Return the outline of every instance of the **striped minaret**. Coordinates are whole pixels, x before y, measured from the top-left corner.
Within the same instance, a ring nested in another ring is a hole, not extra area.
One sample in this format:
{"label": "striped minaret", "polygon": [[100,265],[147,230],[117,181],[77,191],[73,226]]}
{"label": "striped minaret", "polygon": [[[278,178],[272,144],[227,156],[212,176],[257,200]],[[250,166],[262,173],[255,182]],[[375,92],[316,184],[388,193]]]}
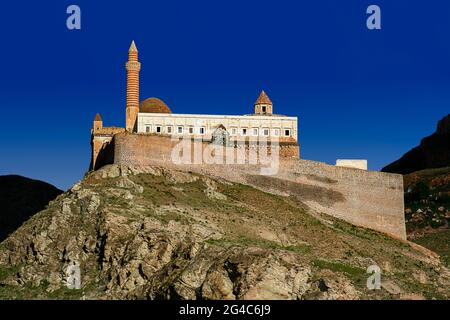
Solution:
{"label": "striped minaret", "polygon": [[139,110],[139,73],[141,68],[141,64],[138,60],[138,51],[134,41],[132,41],[129,51],[128,56],[128,62],[126,63],[127,77],[127,89],[126,112],[126,130],[130,132],[136,132],[136,126],[137,118]]}

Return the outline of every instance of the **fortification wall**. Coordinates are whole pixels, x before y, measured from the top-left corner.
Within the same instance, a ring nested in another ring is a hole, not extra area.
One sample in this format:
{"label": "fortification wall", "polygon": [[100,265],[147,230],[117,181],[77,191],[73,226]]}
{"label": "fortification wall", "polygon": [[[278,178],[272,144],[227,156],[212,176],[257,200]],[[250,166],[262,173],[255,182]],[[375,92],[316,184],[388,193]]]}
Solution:
{"label": "fortification wall", "polygon": [[361,170],[357,169],[333,166],[318,162],[298,159],[280,158],[278,172],[274,175],[261,175],[261,170],[265,165],[241,164],[174,164],[171,159],[172,151],[178,142],[168,138],[128,134],[117,134],[112,141],[114,154],[113,159],[114,164],[139,166],[158,165],[197,172],[237,182],[251,185],[268,192],[289,196],[307,205],[318,212],[324,213],[344,220],[353,224],[383,232],[402,239],[406,239],[406,233],[404,215],[403,186],[403,179],[401,175]]}

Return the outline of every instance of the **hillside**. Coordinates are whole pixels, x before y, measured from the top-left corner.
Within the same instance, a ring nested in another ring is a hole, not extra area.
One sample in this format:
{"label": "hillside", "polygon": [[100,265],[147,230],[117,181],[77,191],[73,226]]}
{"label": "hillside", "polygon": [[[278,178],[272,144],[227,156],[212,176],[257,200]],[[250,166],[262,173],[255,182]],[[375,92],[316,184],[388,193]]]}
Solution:
{"label": "hillside", "polygon": [[415,172],[404,176],[405,198],[405,209],[408,238],[437,252],[443,256],[446,261],[450,264],[450,173],[450,167],[447,168],[431,169]]}
{"label": "hillside", "polygon": [[436,132],[422,140],[419,146],[415,147],[398,160],[390,164],[382,169],[383,172],[397,173],[402,174],[407,174],[418,171],[433,168],[450,167],[450,114],[449,114],[438,122],[437,128]]}
{"label": "hillside", "polygon": [[[419,246],[403,241],[396,240],[378,232],[353,226],[340,220],[312,211],[297,198],[266,193],[245,185],[214,179],[208,176],[156,167],[135,168],[115,166],[109,166],[90,174],[81,182],[51,203],[48,208],[33,217],[4,242],[0,244],[0,299],[30,298],[57,299],[329,299],[450,299],[450,272],[435,254]],[[375,264],[381,266],[383,287],[380,291],[366,289],[367,267]],[[66,273],[70,265],[80,265],[82,290],[69,290],[65,285]]]}
{"label": "hillside", "polygon": [[15,230],[33,215],[44,209],[48,203],[62,193],[62,191],[47,183],[15,175],[9,175],[7,176],[0,176],[0,242],[6,238],[9,234]]}

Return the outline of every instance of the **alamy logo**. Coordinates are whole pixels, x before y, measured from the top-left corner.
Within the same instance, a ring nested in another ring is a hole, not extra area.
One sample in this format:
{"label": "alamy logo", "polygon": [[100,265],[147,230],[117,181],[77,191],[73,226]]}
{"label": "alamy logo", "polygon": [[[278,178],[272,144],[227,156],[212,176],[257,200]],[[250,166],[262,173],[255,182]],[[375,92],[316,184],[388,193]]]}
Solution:
{"label": "alamy logo", "polygon": [[172,141],[179,141],[172,150],[171,159],[173,164],[180,165],[205,164],[225,164],[242,165],[247,164],[260,166],[260,175],[277,175],[279,168],[280,148],[279,139],[263,137],[251,137],[246,141],[231,141],[228,135],[222,135],[220,136],[213,136],[212,141],[204,141],[200,138],[194,142],[190,136],[184,136],[181,140],[176,136],[172,136]]}
{"label": "alamy logo", "polygon": [[80,267],[78,264],[74,264],[69,266],[66,271],[67,277],[67,287],[70,289],[75,289],[77,290],[81,289],[81,272]]}
{"label": "alamy logo", "polygon": [[[71,5],[67,7],[66,13],[69,15],[66,21],[66,25],[69,30],[81,30],[81,8],[77,5]],[[381,8],[377,5],[371,5],[367,8],[366,13],[370,15],[367,19],[366,25],[369,30],[381,30]]]}
{"label": "alamy logo", "polygon": [[67,8],[66,13],[69,14],[69,15],[66,21],[66,25],[69,30],[80,30],[81,28],[81,10],[79,6],[75,5],[71,5]]}
{"label": "alamy logo", "polygon": [[381,10],[379,6],[375,5],[372,5],[367,8],[367,14],[371,14],[370,15],[367,19],[366,25],[369,30],[380,30],[381,28]]}
{"label": "alamy logo", "polygon": [[367,268],[367,274],[371,274],[368,278],[366,284],[368,289],[371,290],[380,290],[381,288],[381,270],[379,266],[376,265],[372,265]]}

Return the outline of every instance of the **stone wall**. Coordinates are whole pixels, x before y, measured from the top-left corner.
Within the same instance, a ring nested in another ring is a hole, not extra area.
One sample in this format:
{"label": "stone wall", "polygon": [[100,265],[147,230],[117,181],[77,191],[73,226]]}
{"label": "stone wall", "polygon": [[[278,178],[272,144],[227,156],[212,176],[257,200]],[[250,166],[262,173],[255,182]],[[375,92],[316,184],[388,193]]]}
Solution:
{"label": "stone wall", "polygon": [[125,131],[125,128],[111,127],[103,127],[101,121],[94,121],[94,125],[91,131],[91,159],[90,163],[89,170],[95,170],[101,167],[105,164],[111,163],[113,154],[111,154],[109,144],[112,140],[115,134],[121,133]]}
{"label": "stone wall", "polygon": [[105,152],[105,147],[110,143],[113,137],[113,136],[92,135],[91,140],[91,155],[90,170],[96,170],[102,167],[105,163],[106,162],[102,160],[105,156],[107,157],[111,155],[106,151]]}
{"label": "stone wall", "polygon": [[[123,133],[114,136],[115,152],[114,159],[129,159],[137,164],[145,165],[150,160],[160,159],[161,160],[171,160],[173,151],[180,142],[180,139],[173,139],[169,136],[141,134],[135,134]],[[223,152],[225,157],[231,153],[234,158],[243,157],[246,163],[251,156],[251,151],[259,155],[260,150],[265,150],[261,153],[270,155],[275,152],[279,152],[280,157],[285,158],[294,158],[298,159],[300,156],[300,151],[297,143],[289,142],[280,142],[277,147],[269,144],[263,145],[259,145],[252,143],[246,143],[242,141],[238,141],[235,148],[225,148],[229,150]],[[181,155],[189,157],[190,160],[194,160],[194,150],[197,148],[201,149],[201,153],[205,156],[208,151],[206,149],[211,147],[211,143],[204,143],[189,139],[186,143],[190,144],[188,150],[190,149],[192,155]],[[226,162],[226,157],[223,161]]]}
{"label": "stone wall", "polygon": [[[266,165],[240,164],[174,164],[171,159],[172,150],[178,142],[168,138],[130,134],[117,134],[112,141],[114,148],[114,163],[133,166],[159,165],[197,172],[237,182],[251,185],[268,192],[289,196],[296,200],[300,201],[316,211],[342,219],[356,225],[380,231],[402,239],[406,239],[403,193],[403,179],[400,175],[369,171],[333,166],[318,162],[291,158],[280,158],[278,165],[278,172],[274,175],[261,175],[261,170]],[[290,146],[285,150],[288,154],[294,146]]]}
{"label": "stone wall", "polygon": [[339,167],[345,167],[359,169],[363,170],[367,170],[368,168],[368,161],[366,160],[358,159],[337,159],[336,162],[336,166]]}

